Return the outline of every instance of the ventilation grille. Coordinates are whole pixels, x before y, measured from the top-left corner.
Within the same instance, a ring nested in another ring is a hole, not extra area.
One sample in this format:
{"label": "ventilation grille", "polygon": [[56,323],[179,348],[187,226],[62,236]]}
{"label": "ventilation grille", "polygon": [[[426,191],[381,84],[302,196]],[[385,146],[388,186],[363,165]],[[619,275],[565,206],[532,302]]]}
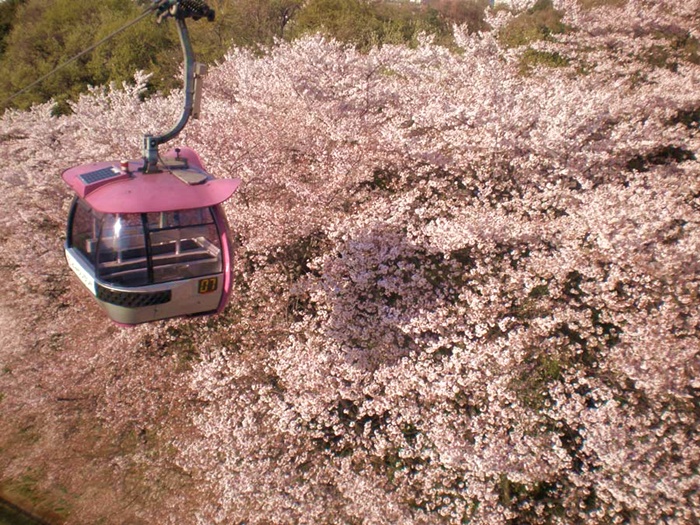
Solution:
{"label": "ventilation grille", "polygon": [[113,167],[109,167],[86,173],[79,176],[80,180],[86,185],[92,184],[119,176],[121,173],[117,168]]}
{"label": "ventilation grille", "polygon": [[128,308],[134,308],[152,306],[168,303],[171,299],[171,290],[167,290],[158,292],[129,292],[112,290],[97,284],[96,296],[98,299],[107,303]]}

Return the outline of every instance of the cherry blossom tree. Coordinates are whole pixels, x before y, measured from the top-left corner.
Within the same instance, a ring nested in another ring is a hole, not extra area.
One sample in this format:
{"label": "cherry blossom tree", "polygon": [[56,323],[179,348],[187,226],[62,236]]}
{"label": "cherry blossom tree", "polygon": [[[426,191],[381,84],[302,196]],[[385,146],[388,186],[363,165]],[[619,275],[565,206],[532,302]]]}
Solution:
{"label": "cherry blossom tree", "polygon": [[[121,331],[102,318],[62,263],[61,230],[70,196],[57,174],[70,165],[106,158],[137,157],[140,132],[161,130],[177,117],[179,93],[139,100],[147,77],[137,74],[134,85],[94,90],[73,104],[73,115],[53,118],[48,105],[3,115],[0,127],[3,205],[0,209],[3,341],[0,410],[15,426],[43,430],[28,444],[12,426],[0,431],[0,443],[26,451],[25,459],[1,454],[5,484],[39,464],[46,473],[37,490],[63,485],[70,501],[66,523],[117,520],[104,512],[105,491],[87,489],[79,475],[93,468],[100,488],[112,484],[121,521],[184,523],[691,523],[699,519],[698,436],[700,188],[699,184],[698,2],[629,0],[600,6],[569,0],[554,2],[568,31],[517,49],[504,49],[497,33],[518,14],[500,8],[490,13],[491,31],[474,35],[455,27],[456,53],[424,40],[416,49],[389,45],[363,53],[317,36],[280,44],[264,58],[235,49],[207,77],[202,120],[191,123],[180,139],[198,150],[213,175],[242,177],[245,185],[226,208],[237,243],[234,299],[222,316],[206,319],[177,319]],[[566,57],[558,65],[521,67],[531,51]],[[78,423],[83,418],[95,424],[90,432]]]}

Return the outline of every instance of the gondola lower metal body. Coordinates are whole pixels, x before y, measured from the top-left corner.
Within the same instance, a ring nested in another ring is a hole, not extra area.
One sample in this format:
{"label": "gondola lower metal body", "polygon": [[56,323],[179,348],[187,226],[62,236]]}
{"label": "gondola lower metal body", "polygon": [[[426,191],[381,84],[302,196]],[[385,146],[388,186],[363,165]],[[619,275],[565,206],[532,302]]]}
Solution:
{"label": "gondola lower metal body", "polygon": [[216,179],[207,174],[194,150],[184,149],[166,153],[157,173],[145,173],[139,169],[142,160],[123,162],[103,162],[73,167],[63,173],[62,178],[76,193],[69,215],[65,248],[68,264],[112,320],[129,325],[178,316],[221,312],[230,297],[232,253],[228,226],[222,205],[240,186],[240,179]]}

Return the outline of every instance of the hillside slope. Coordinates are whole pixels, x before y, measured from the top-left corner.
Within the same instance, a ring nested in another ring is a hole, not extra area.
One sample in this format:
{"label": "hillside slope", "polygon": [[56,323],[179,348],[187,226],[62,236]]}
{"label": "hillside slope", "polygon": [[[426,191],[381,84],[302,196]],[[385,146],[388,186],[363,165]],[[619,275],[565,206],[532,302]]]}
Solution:
{"label": "hillside slope", "polygon": [[513,20],[505,10],[491,15],[492,32],[472,36],[456,31],[461,54],[425,42],[416,49],[387,46],[366,54],[316,37],[281,45],[264,58],[235,50],[209,75],[202,119],[188,127],[181,141],[198,150],[212,174],[241,176],[245,185],[226,208],[238,245],[234,300],[217,318],[174,320],[123,330],[107,322],[64,265],[61,243],[70,194],[60,181],[60,170],[85,161],[139,156],[140,132],[162,129],[177,116],[178,96],[138,101],[144,77],[123,90],[95,91],[76,102],[71,117],[52,118],[49,105],[5,115],[0,123],[0,191],[0,415],[0,488],[60,523],[106,523],[691,523],[698,520],[700,292],[699,65],[693,50],[700,32],[699,2],[630,0],[601,8],[560,0],[566,31],[517,48],[503,49],[495,34]]}

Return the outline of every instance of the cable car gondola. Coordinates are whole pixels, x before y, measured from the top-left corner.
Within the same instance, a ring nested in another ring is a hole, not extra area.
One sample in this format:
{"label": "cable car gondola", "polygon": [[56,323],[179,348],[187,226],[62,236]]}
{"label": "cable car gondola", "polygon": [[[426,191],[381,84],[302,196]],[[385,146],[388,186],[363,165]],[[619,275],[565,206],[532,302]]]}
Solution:
{"label": "cable car gondola", "polygon": [[175,149],[160,157],[157,147],[175,137],[184,127],[190,116],[197,111],[201,85],[193,63],[191,47],[184,19],[188,17],[213,19],[213,12],[199,0],[165,0],[159,4],[160,19],[170,15],[176,19],[185,60],[185,106],[180,120],[172,130],[162,136],[144,136],[144,156],[142,160],[102,162],[73,167],[63,173],[62,178],[76,194],[69,212],[65,249],[67,263],[113,321],[130,325],[178,316],[221,312],[226,305],[231,289],[231,245],[229,228],[221,205],[240,187],[240,179],[216,179],[206,172],[197,154],[189,148]]}

